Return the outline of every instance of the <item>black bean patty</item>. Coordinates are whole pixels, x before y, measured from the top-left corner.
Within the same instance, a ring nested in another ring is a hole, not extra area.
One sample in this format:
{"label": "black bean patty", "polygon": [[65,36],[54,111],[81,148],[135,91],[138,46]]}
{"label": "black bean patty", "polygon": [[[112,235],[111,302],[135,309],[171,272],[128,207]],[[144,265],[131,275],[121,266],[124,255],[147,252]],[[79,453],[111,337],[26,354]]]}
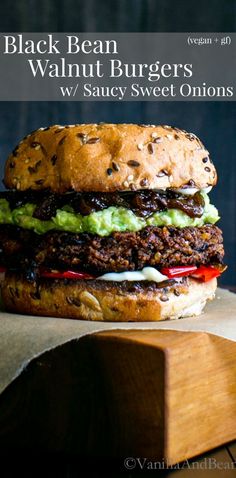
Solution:
{"label": "black bean patty", "polygon": [[101,237],[97,235],[85,234],[77,234],[53,231],[40,236],[32,232],[11,226],[0,226],[0,246],[1,264],[17,268],[36,267],[40,266],[58,269],[66,269],[81,270],[96,274],[114,271],[119,272],[129,270],[139,270],[146,266],[167,267],[185,265],[200,265],[221,264],[224,256],[223,242],[221,230],[217,226],[211,225],[207,225],[200,227],[187,227],[182,229],[175,227],[147,227],[138,232],[116,232],[108,237]]}

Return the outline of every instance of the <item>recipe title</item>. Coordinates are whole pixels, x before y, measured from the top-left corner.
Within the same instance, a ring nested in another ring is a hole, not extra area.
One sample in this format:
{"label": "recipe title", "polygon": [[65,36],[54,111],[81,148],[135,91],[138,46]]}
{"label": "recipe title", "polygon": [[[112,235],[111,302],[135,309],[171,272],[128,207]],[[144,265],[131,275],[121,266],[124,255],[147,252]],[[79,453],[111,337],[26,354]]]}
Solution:
{"label": "recipe title", "polygon": [[[3,45],[2,52],[3,56],[23,58],[33,80],[44,80],[45,87],[47,81],[61,80],[55,84],[60,95],[65,99],[73,99],[77,96],[81,99],[111,99],[115,100],[132,99],[144,100],[149,99],[170,99],[175,97],[184,99],[201,98],[230,98],[235,94],[233,85],[210,84],[203,80],[197,84],[190,82],[195,78],[196,68],[190,54],[190,61],[184,62],[163,60],[163,53],[160,59],[157,51],[163,49],[158,45],[150,50],[150,45],[147,40],[145,55],[145,44],[141,50],[140,44],[130,46],[127,41],[126,46],[122,37],[120,43],[117,39],[84,38],[85,34],[78,35],[72,34],[64,34],[60,39],[56,38],[56,34],[42,34],[44,38],[27,38],[27,34],[3,34]],[[138,61],[143,57],[153,57],[151,61]],[[126,61],[126,55],[129,59],[133,50],[134,61]],[[94,37],[95,34],[87,34]],[[71,81],[67,84],[65,80]],[[178,54],[178,59],[182,56]]]}

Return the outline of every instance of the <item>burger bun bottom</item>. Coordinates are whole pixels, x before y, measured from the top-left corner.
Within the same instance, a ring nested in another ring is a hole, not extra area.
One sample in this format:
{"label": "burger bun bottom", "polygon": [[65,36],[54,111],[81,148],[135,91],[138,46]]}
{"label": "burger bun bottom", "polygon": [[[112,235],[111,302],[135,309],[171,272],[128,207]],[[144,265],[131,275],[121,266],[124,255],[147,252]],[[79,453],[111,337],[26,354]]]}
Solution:
{"label": "burger bun bottom", "polygon": [[200,315],[207,301],[214,298],[217,285],[217,281],[215,278],[205,283],[189,277],[185,278],[183,282],[176,282],[176,287],[171,286],[159,287],[140,282],[133,288],[120,283],[97,280],[79,280],[81,281],[43,279],[36,283],[30,282],[14,273],[7,273],[2,284],[2,297],[4,306],[7,311],[22,314],[84,320],[116,322],[124,322],[133,321],[137,322],[165,320]]}

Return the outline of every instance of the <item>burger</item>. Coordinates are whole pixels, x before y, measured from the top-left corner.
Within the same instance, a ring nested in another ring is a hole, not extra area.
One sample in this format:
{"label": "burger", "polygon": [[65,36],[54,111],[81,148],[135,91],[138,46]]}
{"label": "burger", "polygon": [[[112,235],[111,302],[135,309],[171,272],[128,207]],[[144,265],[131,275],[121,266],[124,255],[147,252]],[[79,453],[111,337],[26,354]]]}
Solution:
{"label": "burger", "polygon": [[217,181],[216,171],[203,144],[194,134],[169,126],[100,123],[45,127],[32,132],[17,145],[6,162],[4,183],[7,189],[0,194],[0,264],[5,276],[2,286],[2,296],[5,307],[10,312],[77,319],[107,321],[154,321],[178,318],[200,314],[207,301],[214,298],[218,278],[224,269],[223,260],[224,254],[221,231],[215,224],[219,218],[218,211],[210,202],[208,194]]}

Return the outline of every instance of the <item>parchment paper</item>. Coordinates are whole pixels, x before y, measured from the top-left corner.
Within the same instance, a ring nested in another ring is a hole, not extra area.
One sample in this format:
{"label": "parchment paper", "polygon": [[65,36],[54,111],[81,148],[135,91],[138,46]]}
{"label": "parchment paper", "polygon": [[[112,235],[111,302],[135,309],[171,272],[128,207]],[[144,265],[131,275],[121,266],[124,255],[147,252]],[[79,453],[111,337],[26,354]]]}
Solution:
{"label": "parchment paper", "polygon": [[236,295],[228,291],[221,289],[217,289],[216,298],[205,308],[205,312],[201,316],[170,321],[137,323],[120,323],[94,322],[18,315],[2,312],[0,312],[0,393],[15,379],[32,359],[53,348],[74,339],[79,339],[86,335],[101,331],[105,331],[119,329],[132,329],[140,330],[144,329],[159,330],[163,329],[181,331],[200,331],[207,332],[236,342]]}

